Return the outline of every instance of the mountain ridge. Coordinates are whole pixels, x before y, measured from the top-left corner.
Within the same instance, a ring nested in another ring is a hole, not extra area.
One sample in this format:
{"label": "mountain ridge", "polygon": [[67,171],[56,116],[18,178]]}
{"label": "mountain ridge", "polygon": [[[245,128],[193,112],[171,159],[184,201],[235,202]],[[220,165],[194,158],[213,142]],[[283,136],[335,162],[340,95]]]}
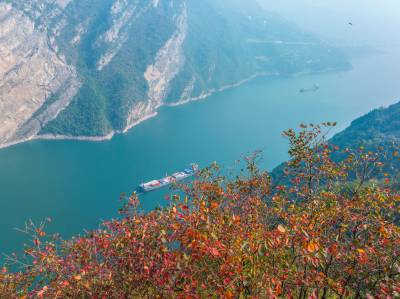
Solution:
{"label": "mountain ridge", "polygon": [[[386,107],[381,107],[374,109],[367,113],[353,120],[348,127],[332,136],[327,142],[335,147],[339,149],[332,157],[339,161],[347,157],[347,150],[354,152],[377,155],[378,160],[384,164],[382,171],[377,172],[375,178],[381,178],[383,173],[390,174],[394,177],[398,177],[400,164],[399,152],[400,148],[400,101]],[[277,183],[281,183],[285,176],[285,172],[288,162],[283,162],[272,170],[271,175]]]}
{"label": "mountain ridge", "polygon": [[[6,146],[32,139],[77,139],[98,140],[109,139],[116,133],[124,132],[142,121],[156,115],[160,106],[173,106],[204,98],[211,94],[260,75],[273,74],[291,75],[349,68],[350,64],[342,53],[311,35],[303,32],[275,16],[261,10],[255,1],[250,3],[239,0],[230,3],[224,0],[198,2],[191,0],[152,1],[140,0],[110,0],[99,2],[92,0],[79,1],[75,0],[10,0],[0,5],[0,25],[7,29],[0,32],[0,51],[7,51],[15,56],[9,64],[16,70],[20,64],[27,69],[24,74],[16,72],[16,83],[11,89],[20,92],[26,89],[34,91],[31,97],[22,97],[17,104],[10,93],[0,86],[3,102],[11,103],[10,107],[0,106],[0,122],[10,122],[12,129],[0,131],[0,146]],[[12,34],[17,30],[8,23],[16,24],[16,18],[31,29],[26,35],[14,41]],[[35,42],[15,47],[16,43],[33,36],[39,36],[43,50],[35,52]],[[26,79],[34,66],[43,72],[42,81],[35,77]],[[22,118],[7,120],[22,106],[32,106],[30,110],[22,110]],[[0,63],[0,76],[4,82],[11,81],[9,72],[1,72],[5,67]],[[27,58],[30,53],[39,57],[40,63],[35,64]],[[59,77],[46,70],[56,69],[61,68]],[[18,47],[26,50],[18,56]],[[50,85],[54,81],[59,85]]]}

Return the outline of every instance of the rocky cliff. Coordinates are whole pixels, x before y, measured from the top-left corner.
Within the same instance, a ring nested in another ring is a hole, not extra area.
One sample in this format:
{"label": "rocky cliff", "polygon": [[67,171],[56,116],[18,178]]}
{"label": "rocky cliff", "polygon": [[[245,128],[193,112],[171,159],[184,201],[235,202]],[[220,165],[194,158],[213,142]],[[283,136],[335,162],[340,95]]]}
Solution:
{"label": "rocky cliff", "polygon": [[[59,55],[52,45],[47,34],[43,31],[36,28],[32,20],[21,11],[14,8],[9,4],[1,3],[0,8],[0,128],[0,144],[33,137],[40,131],[42,125],[55,118],[60,111],[66,108],[77,92],[80,85],[75,68],[67,63],[63,57]],[[57,92],[58,98],[44,107],[48,98]],[[31,120],[32,115],[43,107],[42,111]]]}
{"label": "rocky cliff", "polygon": [[349,67],[347,60],[340,52],[314,37],[299,30],[278,17],[262,11],[254,0],[202,0],[23,0],[8,0],[0,4],[0,145],[4,146],[33,138],[88,138],[99,139],[127,130],[142,120],[154,115],[160,106],[173,105],[204,97],[213,92],[231,86],[258,75],[287,75]]}

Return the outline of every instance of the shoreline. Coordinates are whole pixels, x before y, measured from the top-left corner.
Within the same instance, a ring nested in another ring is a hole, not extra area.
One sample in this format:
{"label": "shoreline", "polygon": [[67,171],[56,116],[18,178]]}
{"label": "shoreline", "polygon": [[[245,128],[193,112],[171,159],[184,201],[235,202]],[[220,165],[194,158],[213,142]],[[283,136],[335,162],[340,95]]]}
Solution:
{"label": "shoreline", "polygon": [[264,72],[262,73],[257,73],[247,78],[241,80],[235,83],[228,85],[226,85],[218,89],[211,89],[207,92],[203,92],[201,95],[197,96],[171,103],[165,103],[160,106],[171,107],[175,107],[187,104],[193,102],[205,99],[217,93],[219,93],[229,89],[232,89],[240,86],[252,80],[260,77],[273,76],[279,76],[279,73],[268,73]]}
{"label": "shoreline", "polygon": [[[143,122],[157,116],[158,114],[158,112],[156,111],[152,113],[144,116],[139,119],[128,125],[120,132],[114,132],[117,133],[124,134],[128,132],[131,129]],[[158,108],[159,107],[155,108],[158,109]]]}
{"label": "shoreline", "polygon": [[99,142],[104,141],[111,140],[117,132],[112,131],[112,132],[102,136],[79,136],[57,135],[52,135],[50,134],[34,136],[27,138],[21,139],[16,141],[3,144],[0,144],[0,149],[2,149],[10,147],[27,142],[31,141],[42,140],[69,140],[86,141]]}
{"label": "shoreline", "polygon": [[[184,105],[193,102],[205,99],[216,93],[222,92],[226,90],[238,87],[258,77],[267,76],[267,73],[258,73],[251,76],[236,83],[224,86],[218,89],[212,89],[204,93],[199,96],[190,98],[173,103],[163,103],[155,108],[155,111],[152,113],[144,116],[132,123],[127,125],[122,131],[112,131],[105,135],[101,136],[80,136],[58,135],[54,135],[50,134],[33,136],[8,143],[0,144],[0,149],[11,147],[16,145],[31,141],[41,140],[45,140],[49,141],[54,140],[73,140],[80,141],[97,142],[108,141],[112,139],[115,135],[120,134],[125,134],[131,129],[143,122],[157,116],[158,114],[158,109],[164,106],[167,107],[174,107]],[[280,75],[278,74],[271,74],[274,75]]]}
{"label": "shoreline", "polygon": [[[158,114],[158,109],[162,107],[175,107],[202,100],[204,100],[217,93],[223,92],[223,91],[236,88],[257,78],[271,76],[275,76],[276,77],[280,75],[279,73],[273,73],[261,72],[252,75],[235,83],[223,86],[217,89],[211,89],[195,97],[191,97],[186,99],[171,103],[163,103],[154,108],[155,111],[147,115],[142,116],[141,118],[128,125],[121,131],[113,131],[101,136],[80,136],[58,135],[47,134],[45,135],[36,135],[8,143],[0,144],[0,150],[30,141],[43,140],[49,141],[54,140],[70,140],[94,142],[110,141],[116,134],[124,134],[133,128],[145,121],[157,116]],[[315,73],[312,73],[301,72],[296,74],[292,74],[294,77],[311,75]],[[318,74],[338,71],[338,69],[327,69],[329,70],[316,72]]]}

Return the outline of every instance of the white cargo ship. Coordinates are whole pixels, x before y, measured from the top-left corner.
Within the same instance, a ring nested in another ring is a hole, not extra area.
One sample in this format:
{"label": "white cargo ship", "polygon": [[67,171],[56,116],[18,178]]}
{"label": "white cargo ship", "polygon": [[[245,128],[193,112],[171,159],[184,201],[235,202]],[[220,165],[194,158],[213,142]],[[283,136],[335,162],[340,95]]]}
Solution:
{"label": "white cargo ship", "polygon": [[140,184],[138,190],[141,192],[147,192],[155,190],[169,185],[175,182],[181,181],[192,176],[196,174],[198,170],[198,165],[196,164],[191,164],[191,168],[188,168],[180,172],[173,173],[172,175],[164,177],[164,178],[156,180],[154,180],[144,183]]}

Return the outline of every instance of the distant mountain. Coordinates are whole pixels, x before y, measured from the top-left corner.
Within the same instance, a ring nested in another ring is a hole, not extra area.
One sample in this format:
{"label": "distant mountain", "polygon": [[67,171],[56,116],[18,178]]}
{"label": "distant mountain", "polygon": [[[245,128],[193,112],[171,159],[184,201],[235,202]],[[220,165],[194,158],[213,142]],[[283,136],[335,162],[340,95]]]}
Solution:
{"label": "distant mountain", "polygon": [[348,147],[356,148],[362,146],[371,149],[381,146],[386,146],[400,144],[400,102],[387,107],[376,109],[365,115],[353,121],[349,127],[343,131],[335,135],[331,140],[332,143],[343,148]]}
{"label": "distant mountain", "polygon": [[[385,108],[383,107],[374,110],[363,116],[353,121],[350,126],[341,132],[333,136],[328,142],[333,145],[339,147],[340,152],[332,156],[339,161],[348,154],[341,153],[347,149],[354,151],[362,150],[365,153],[372,152],[378,154],[379,160],[384,163],[383,173],[388,173],[394,178],[400,175],[399,168],[400,170],[400,102]],[[271,174],[275,182],[280,183],[280,182],[287,183],[284,173],[287,163],[282,163],[273,170]],[[376,177],[381,178],[380,174]]]}
{"label": "distant mountain", "polygon": [[0,2],[0,146],[35,138],[72,138],[79,137],[102,138],[109,137],[116,132],[123,132],[142,120],[155,114],[160,106],[178,104],[204,97],[223,88],[234,86],[253,77],[261,75],[289,75],[349,68],[349,62],[341,52],[279,18],[262,10],[254,0],[33,0],[9,0]]}

